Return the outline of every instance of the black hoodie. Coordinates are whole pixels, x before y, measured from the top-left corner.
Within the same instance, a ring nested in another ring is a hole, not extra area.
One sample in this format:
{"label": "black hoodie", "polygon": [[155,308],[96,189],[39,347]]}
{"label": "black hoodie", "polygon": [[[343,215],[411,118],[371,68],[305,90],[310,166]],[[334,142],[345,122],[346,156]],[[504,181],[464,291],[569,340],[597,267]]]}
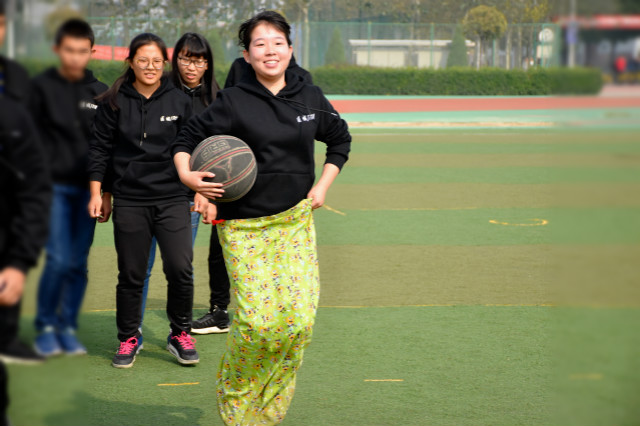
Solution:
{"label": "black hoodie", "polygon": [[306,197],[315,180],[314,139],[327,143],[326,162],[341,168],[348,159],[351,139],[346,122],[340,118],[318,87],[304,83],[303,78],[288,69],[285,75],[287,85],[275,96],[258,82],[253,71],[246,74],[244,79],[236,86],[220,91],[216,100],[201,114],[192,118],[181,131],[173,145],[173,153],[185,152],[190,154],[202,139],[214,135],[226,134],[240,138],[248,144],[255,154],[258,166],[258,175],[254,186],[245,197],[231,203],[218,203],[218,218],[231,219],[258,217],[279,213],[295,205]]}
{"label": "black hoodie", "polygon": [[98,107],[94,98],[109,88],[104,84],[98,81],[90,70],[86,70],[84,78],[76,82],[71,82],[61,76],[58,70],[54,68],[50,68],[33,79],[32,90],[29,100],[29,108],[46,151],[51,169],[52,177],[54,182],[74,185],[84,187],[88,186],[87,159],[93,121]]}
{"label": "black hoodie", "polygon": [[33,128],[33,122],[23,106],[8,97],[0,100],[0,270],[7,266],[12,266],[25,272],[37,262],[40,251],[47,239],[49,223],[48,219],[51,197],[51,184],[44,151]]}
{"label": "black hoodie", "polygon": [[[202,97],[202,91],[204,86],[205,85],[201,84],[193,88],[190,88],[183,84],[182,89],[185,94],[190,97],[192,104],[192,113],[195,115],[202,113],[206,109],[207,105],[204,104]],[[209,94],[209,98],[211,97]]]}
{"label": "black hoodie", "polygon": [[113,109],[106,103],[100,106],[94,124],[94,132],[89,151],[89,177],[91,181],[103,181],[109,165],[112,164],[113,180],[111,190],[114,197],[114,206],[140,206],[164,204],[187,199],[187,187],[180,182],[171,156],[170,147],[179,130],[192,113],[191,100],[180,90],[174,87],[167,77],[162,77],[160,87],[147,99],[138,92],[129,80],[123,83],[117,95],[118,110]]}
{"label": "black hoodie", "polygon": [[27,71],[22,66],[16,62],[3,56],[0,56],[0,69],[2,69],[4,76],[4,94],[9,98],[26,105],[30,87],[30,83]]}
{"label": "black hoodie", "polygon": [[[247,63],[244,57],[238,57],[232,64],[226,77],[224,88],[232,87],[238,84],[244,78],[245,74],[253,72],[253,69],[249,63]],[[302,77],[305,83],[313,84],[311,74],[306,70],[298,65],[293,54],[292,56],[287,69],[292,71]]]}

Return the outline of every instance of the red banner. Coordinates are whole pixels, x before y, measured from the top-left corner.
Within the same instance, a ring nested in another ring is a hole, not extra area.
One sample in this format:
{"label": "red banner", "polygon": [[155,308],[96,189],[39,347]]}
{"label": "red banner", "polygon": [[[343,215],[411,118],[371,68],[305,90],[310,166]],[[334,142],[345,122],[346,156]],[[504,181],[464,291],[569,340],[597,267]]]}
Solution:
{"label": "red banner", "polygon": [[[100,60],[116,60],[121,61],[125,59],[128,55],[128,47],[115,46],[101,45],[94,45],[95,51],[91,59]],[[169,61],[171,60],[173,53],[174,48],[168,48]]]}

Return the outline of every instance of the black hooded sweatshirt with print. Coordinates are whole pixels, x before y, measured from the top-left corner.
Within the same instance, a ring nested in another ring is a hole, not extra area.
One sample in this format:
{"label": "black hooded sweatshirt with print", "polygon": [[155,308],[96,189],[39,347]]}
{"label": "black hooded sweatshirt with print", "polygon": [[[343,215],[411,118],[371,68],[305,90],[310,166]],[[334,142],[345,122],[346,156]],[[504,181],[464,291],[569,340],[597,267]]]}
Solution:
{"label": "black hooded sweatshirt with print", "polygon": [[191,154],[200,141],[210,136],[226,134],[240,138],[248,144],[253,151],[257,161],[258,175],[253,187],[244,197],[234,202],[218,203],[218,218],[225,219],[252,218],[265,216],[281,212],[290,208],[305,199],[315,180],[314,139],[327,144],[326,162],[341,168],[347,160],[350,149],[351,138],[346,122],[340,118],[318,87],[305,83],[302,77],[288,69],[285,74],[286,86],[275,96],[258,82],[252,69],[236,86],[219,91],[217,99],[201,114],[192,118],[180,132],[173,145],[173,154],[184,152]]}
{"label": "black hooded sweatshirt with print", "polygon": [[110,188],[114,198],[114,206],[143,206],[163,204],[187,200],[188,188],[180,182],[171,155],[171,145],[179,130],[192,114],[191,99],[181,90],[174,87],[167,77],[162,77],[160,87],[147,99],[134,88],[131,81],[124,81],[117,95],[117,104],[119,108],[115,110],[106,102],[99,108],[94,124],[94,132],[89,151],[89,180],[103,182],[108,169],[111,176]]}
{"label": "black hooded sweatshirt with print", "polygon": [[95,97],[107,90],[108,86],[96,79],[90,70],[86,70],[83,78],[73,83],[63,77],[57,69],[51,67],[33,79],[31,95],[29,99],[29,107],[42,143],[45,148],[54,183],[69,184],[81,187],[88,187],[87,165],[89,145],[94,118],[98,107]]}

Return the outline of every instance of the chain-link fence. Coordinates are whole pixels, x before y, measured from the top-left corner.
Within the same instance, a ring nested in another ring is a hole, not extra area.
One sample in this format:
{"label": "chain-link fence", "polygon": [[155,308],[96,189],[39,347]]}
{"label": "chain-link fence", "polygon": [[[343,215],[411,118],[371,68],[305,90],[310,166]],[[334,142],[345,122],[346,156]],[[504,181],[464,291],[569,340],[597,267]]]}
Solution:
{"label": "chain-link fence", "polygon": [[[335,32],[339,33],[345,50],[346,63],[357,65],[400,67],[427,67],[442,68],[446,66],[451,44],[456,28],[456,24],[415,24],[377,23],[311,22],[306,32],[303,25],[294,25],[294,44],[297,54],[305,65],[312,68],[324,65],[331,37]],[[531,66],[548,66],[559,65],[560,60],[561,38],[560,28],[553,24],[542,23],[540,24],[516,24],[508,26],[507,31],[499,39],[482,41],[478,47],[476,40],[467,40],[468,65],[475,65],[480,54],[479,66],[490,66],[504,68],[519,68]]]}
{"label": "chain-link fence", "polygon": [[[311,69],[325,65],[331,39],[337,34],[341,41],[344,53],[344,63],[358,66],[441,68],[446,67],[456,24],[416,24],[357,22],[309,22],[308,24],[292,22],[292,39],[297,60],[306,68]],[[121,59],[131,38],[142,32],[152,32],[162,37],[170,47],[185,31],[196,31],[205,35],[212,43],[216,52],[223,54],[227,63],[240,55],[236,33],[239,23],[229,23],[222,25],[218,22],[203,20],[191,20],[187,23],[179,19],[136,18],[124,17],[92,17],[88,19],[94,29],[102,59]],[[490,66],[504,68],[527,68],[533,66],[554,66],[560,64],[561,44],[562,35],[560,27],[549,23],[533,24],[511,24],[500,38],[493,40],[483,40],[478,47],[477,40],[466,40],[468,65]],[[17,28],[20,45],[17,51],[20,56],[37,57],[47,56],[49,42],[42,30],[21,25]]]}

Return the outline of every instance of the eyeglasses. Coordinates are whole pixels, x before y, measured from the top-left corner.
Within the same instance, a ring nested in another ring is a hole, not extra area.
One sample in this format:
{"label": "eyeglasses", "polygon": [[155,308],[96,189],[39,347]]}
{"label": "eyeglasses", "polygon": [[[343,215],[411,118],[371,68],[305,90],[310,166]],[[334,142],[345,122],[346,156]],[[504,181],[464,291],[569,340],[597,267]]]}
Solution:
{"label": "eyeglasses", "polygon": [[191,64],[198,68],[204,68],[207,64],[207,60],[205,59],[192,59],[185,57],[178,56],[178,63],[182,66],[187,67]]}
{"label": "eyeglasses", "polygon": [[156,58],[150,61],[148,58],[142,57],[135,60],[135,63],[140,69],[145,70],[149,68],[149,66],[151,66],[156,70],[162,70],[164,67],[165,60],[158,58]]}

